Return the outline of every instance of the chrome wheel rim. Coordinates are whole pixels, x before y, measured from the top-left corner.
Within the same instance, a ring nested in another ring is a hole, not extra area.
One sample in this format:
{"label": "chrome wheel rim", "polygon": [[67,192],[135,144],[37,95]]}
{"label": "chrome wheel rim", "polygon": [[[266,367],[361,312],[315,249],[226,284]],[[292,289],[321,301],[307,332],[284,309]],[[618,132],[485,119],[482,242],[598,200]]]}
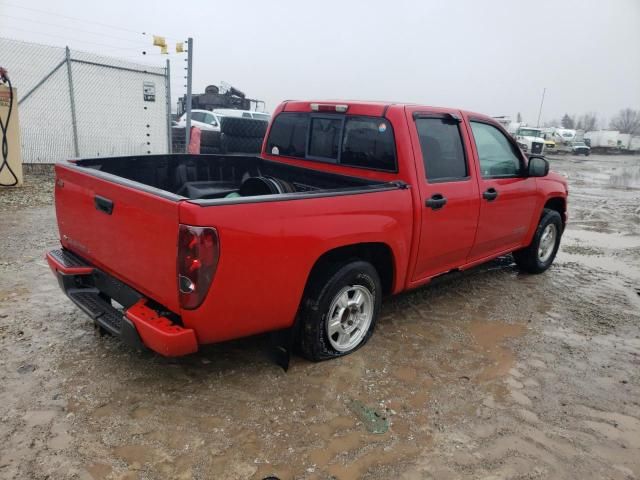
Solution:
{"label": "chrome wheel rim", "polygon": [[328,339],[332,347],[339,352],[346,352],[357,346],[364,338],[371,324],[373,313],[374,302],[372,293],[365,286],[354,285],[345,287],[336,294],[330,306],[326,327]]}
{"label": "chrome wheel rim", "polygon": [[550,224],[545,227],[540,238],[539,246],[538,251],[538,257],[540,262],[544,263],[549,260],[554,250],[557,236],[557,228],[555,224]]}

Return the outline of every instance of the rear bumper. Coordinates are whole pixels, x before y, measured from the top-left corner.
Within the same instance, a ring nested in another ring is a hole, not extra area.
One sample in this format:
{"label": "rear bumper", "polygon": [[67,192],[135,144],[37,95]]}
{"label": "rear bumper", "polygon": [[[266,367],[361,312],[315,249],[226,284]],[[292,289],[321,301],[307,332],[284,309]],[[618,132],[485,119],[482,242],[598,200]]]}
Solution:
{"label": "rear bumper", "polygon": [[[161,355],[171,357],[185,355],[197,351],[198,345],[194,330],[186,328],[166,316],[173,316],[168,312],[161,312],[151,306],[151,302],[132,288],[91,265],[69,251],[64,249],[50,251],[46,255],[47,262],[55,275],[63,292],[100,327],[112,335],[120,337],[122,341],[136,349],[145,346]],[[120,309],[112,305],[112,299],[124,307]]]}

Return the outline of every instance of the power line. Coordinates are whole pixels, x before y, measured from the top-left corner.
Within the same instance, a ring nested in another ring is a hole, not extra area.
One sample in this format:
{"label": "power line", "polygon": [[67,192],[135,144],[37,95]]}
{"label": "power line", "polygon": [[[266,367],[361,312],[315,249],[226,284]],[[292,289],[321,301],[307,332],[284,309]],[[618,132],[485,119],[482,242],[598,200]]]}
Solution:
{"label": "power line", "polygon": [[149,43],[145,43],[128,39],[122,37],[118,37],[107,34],[87,30],[79,29],[75,27],[70,27],[41,21],[23,17],[18,17],[1,13],[0,12],[0,17],[4,17],[12,19],[30,22],[52,27],[65,29],[68,30],[73,30],[81,33],[100,36],[114,39],[142,46],[150,46]]}
{"label": "power line", "polygon": [[68,41],[73,41],[77,42],[90,44],[103,47],[114,50],[142,50],[142,47],[115,47],[112,45],[104,44],[82,39],[74,38],[69,37],[60,35],[52,34],[41,32],[36,32],[29,30],[22,29],[17,27],[10,26],[6,26],[2,28],[15,30],[27,33],[31,35],[42,35],[62,39]]}
{"label": "power line", "polygon": [[[50,16],[55,16],[78,22],[92,24],[113,29],[145,36],[149,35],[149,33],[137,31],[119,26],[79,18],[61,14],[55,12],[47,11],[15,4],[4,1],[0,1],[1,4],[15,8],[26,10],[39,13]],[[184,41],[173,38],[164,36],[167,38],[176,41]]]}

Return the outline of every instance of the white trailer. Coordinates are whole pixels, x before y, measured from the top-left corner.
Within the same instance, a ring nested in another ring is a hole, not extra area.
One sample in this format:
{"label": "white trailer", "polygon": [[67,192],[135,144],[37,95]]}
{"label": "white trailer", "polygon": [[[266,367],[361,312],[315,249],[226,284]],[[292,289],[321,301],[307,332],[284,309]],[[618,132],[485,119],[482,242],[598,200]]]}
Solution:
{"label": "white trailer", "polygon": [[589,140],[592,149],[604,151],[611,151],[620,149],[621,144],[620,139],[620,132],[612,130],[600,130],[588,132],[584,135],[585,140]]}

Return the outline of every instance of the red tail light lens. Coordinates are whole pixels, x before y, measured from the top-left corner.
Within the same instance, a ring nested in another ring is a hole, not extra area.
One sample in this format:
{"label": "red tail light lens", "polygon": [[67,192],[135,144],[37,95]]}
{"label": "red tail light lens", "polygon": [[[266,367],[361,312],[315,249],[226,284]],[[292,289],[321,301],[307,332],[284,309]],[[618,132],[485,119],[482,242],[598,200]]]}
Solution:
{"label": "red tail light lens", "polygon": [[200,306],[207,294],[216,270],[219,258],[219,238],[215,228],[180,225],[178,244],[178,281],[180,304],[183,309],[194,309]]}

